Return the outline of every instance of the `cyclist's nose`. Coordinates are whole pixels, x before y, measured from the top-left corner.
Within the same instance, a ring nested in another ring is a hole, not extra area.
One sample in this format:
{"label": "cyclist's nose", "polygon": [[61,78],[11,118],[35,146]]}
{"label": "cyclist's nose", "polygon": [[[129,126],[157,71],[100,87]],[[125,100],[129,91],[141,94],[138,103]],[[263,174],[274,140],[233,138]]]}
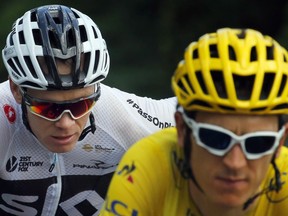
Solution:
{"label": "cyclist's nose", "polygon": [[74,120],[69,112],[65,112],[63,113],[62,113],[60,118],[59,120],[55,122],[55,125],[60,128],[69,128],[71,126],[75,123],[75,120]]}
{"label": "cyclist's nose", "polygon": [[240,144],[236,144],[238,145],[234,145],[230,151],[226,153],[223,157],[223,162],[225,165],[226,166],[232,169],[239,169],[247,165],[247,160],[244,153],[241,148]]}

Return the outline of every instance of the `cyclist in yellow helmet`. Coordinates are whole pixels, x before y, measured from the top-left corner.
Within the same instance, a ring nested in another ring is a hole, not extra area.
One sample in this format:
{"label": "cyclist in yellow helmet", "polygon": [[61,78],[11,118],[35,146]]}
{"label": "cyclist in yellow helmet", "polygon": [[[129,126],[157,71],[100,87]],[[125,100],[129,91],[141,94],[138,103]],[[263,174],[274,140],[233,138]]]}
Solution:
{"label": "cyclist in yellow helmet", "polygon": [[238,216],[242,215],[273,216],[283,216],[288,215],[288,150],[284,145],[288,124],[283,121],[283,116],[288,112],[288,74],[287,51],[272,38],[252,29],[240,29],[222,28],[213,33],[204,35],[196,42],[191,43],[185,51],[184,58],[179,64],[172,78],[172,86],[179,103],[178,109],[175,114],[176,128],[165,129],[139,141],[126,152],[114,175],[102,210],[100,215],[151,216]]}

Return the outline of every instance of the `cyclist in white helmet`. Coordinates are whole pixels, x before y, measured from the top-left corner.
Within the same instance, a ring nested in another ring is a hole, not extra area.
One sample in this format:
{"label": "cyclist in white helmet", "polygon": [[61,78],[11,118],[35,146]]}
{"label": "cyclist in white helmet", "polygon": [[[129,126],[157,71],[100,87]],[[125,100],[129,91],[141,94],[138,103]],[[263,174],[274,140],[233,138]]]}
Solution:
{"label": "cyclist in white helmet", "polygon": [[101,216],[121,215],[180,216],[279,216],[288,215],[288,148],[283,146],[288,129],[288,123],[283,122],[283,116],[288,112],[288,72],[287,51],[269,36],[265,36],[253,29],[240,29],[222,28],[213,33],[206,34],[190,44],[185,51],[184,58],[179,64],[172,78],[172,86],[180,107],[175,114],[176,128],[168,128],[142,139],[128,150],[123,157],[117,169],[111,182]]}
{"label": "cyclist in white helmet", "polygon": [[111,177],[123,153],[137,140],[153,132],[167,127],[174,126],[174,120],[171,114],[175,111],[176,99],[172,98],[157,100],[138,96],[109,87],[100,82],[106,78],[109,69],[110,61],[105,41],[95,23],[86,15],[73,8],[62,5],[46,5],[28,11],[13,24],[12,30],[7,37],[6,45],[2,51],[3,60],[10,79],[0,84],[0,215],[62,215],[98,215]]}

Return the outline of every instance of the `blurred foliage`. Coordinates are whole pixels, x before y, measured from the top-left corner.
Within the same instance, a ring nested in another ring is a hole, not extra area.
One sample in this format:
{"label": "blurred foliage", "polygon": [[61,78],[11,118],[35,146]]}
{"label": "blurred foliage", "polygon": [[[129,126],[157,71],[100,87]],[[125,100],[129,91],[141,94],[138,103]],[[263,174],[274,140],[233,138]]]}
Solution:
{"label": "blurred foliage", "polygon": [[[211,0],[174,0],[127,0],[121,1],[109,0],[87,1],[89,0],[75,1],[62,0],[56,3],[67,5],[75,8],[90,16],[98,25],[107,43],[111,59],[111,66],[109,76],[103,83],[140,95],[158,98],[171,96],[170,79],[178,63],[181,59],[185,48],[189,43],[205,33],[214,31],[219,28],[224,27],[254,28],[275,38],[284,46],[288,47],[288,8],[285,0],[253,0],[236,0],[232,1],[222,0],[215,1]],[[0,20],[1,24],[0,43],[3,49],[5,43],[5,39],[11,28],[12,23],[26,11],[35,7],[42,5],[55,3],[55,1],[27,0],[23,1],[15,0],[0,2]],[[0,68],[0,82],[8,78],[1,59]]]}

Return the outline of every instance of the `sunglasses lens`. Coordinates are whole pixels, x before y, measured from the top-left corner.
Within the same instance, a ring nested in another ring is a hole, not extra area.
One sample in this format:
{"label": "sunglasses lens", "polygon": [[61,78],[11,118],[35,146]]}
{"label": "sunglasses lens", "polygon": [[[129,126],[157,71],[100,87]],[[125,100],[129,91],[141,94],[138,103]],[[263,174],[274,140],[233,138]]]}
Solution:
{"label": "sunglasses lens", "polygon": [[271,136],[257,136],[253,137],[250,137],[246,139],[245,144],[246,151],[249,153],[256,154],[263,153],[269,150],[273,147],[276,138]]}
{"label": "sunglasses lens", "polygon": [[223,133],[219,131],[214,130],[205,128],[200,128],[199,131],[199,137],[202,143],[203,143],[209,147],[214,148],[212,149],[222,150],[226,149],[229,145],[231,141],[231,137],[227,134]]}
{"label": "sunglasses lens", "polygon": [[65,109],[63,111],[67,109],[68,110],[70,110],[74,117],[77,118],[81,117],[84,114],[89,111],[94,104],[94,100],[92,99],[86,99],[72,104],[68,104],[64,105],[65,107]]}
{"label": "sunglasses lens", "polygon": [[35,102],[30,106],[30,110],[35,113],[50,119],[56,119],[59,114],[59,109],[57,109],[53,103],[39,102]]}

